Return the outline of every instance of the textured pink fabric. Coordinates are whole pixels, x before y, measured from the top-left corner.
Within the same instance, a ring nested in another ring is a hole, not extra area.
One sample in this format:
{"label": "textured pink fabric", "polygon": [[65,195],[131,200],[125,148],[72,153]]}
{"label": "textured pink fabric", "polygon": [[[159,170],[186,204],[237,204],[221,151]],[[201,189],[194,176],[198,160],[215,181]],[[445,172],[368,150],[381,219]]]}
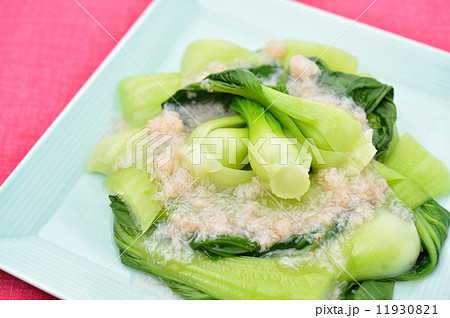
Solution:
{"label": "textured pink fabric", "polygon": [[[0,150],[1,155],[0,174],[0,184],[3,182],[110,51],[115,44],[74,1],[47,0],[43,1],[26,0],[22,1],[2,1],[0,15]],[[446,0],[378,0],[360,19],[359,21],[450,51],[450,8]],[[78,0],[115,38],[120,39],[148,4],[150,0],[130,0],[126,1],[112,0],[96,1]],[[0,299],[53,299],[53,297],[5,273],[0,271]],[[371,0],[338,1],[334,0],[303,0],[302,2],[354,19],[373,1]]]}

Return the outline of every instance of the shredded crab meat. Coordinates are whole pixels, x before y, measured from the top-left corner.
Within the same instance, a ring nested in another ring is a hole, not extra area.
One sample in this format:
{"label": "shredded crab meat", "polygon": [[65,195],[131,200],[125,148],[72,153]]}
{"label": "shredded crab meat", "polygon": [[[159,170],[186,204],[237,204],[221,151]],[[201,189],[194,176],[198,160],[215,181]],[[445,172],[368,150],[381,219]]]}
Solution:
{"label": "shredded crab meat", "polygon": [[336,205],[355,208],[362,202],[374,203],[382,201],[384,198],[385,192],[389,189],[385,180],[375,175],[375,173],[368,169],[363,170],[361,174],[352,178],[345,177],[343,173],[336,168],[330,168],[319,172],[317,176],[317,181],[321,186],[329,195],[329,201]]}
{"label": "shredded crab meat", "polygon": [[153,119],[148,121],[147,128],[151,131],[157,131],[163,134],[174,136],[178,135],[184,132],[184,127],[182,119],[179,113],[174,111],[168,110],[164,110],[162,114]]}
{"label": "shredded crab meat", "polygon": [[315,62],[301,55],[296,55],[291,58],[290,63],[290,67],[289,71],[291,76],[297,79],[301,80],[305,78],[317,77],[320,73],[320,69]]}
{"label": "shredded crab meat", "polygon": [[351,98],[345,97],[340,97],[330,90],[319,86],[318,81],[320,74],[320,69],[313,61],[301,55],[294,55],[290,61],[290,74],[291,78],[287,85],[289,94],[298,97],[319,102],[328,105],[338,107],[352,115],[361,125],[363,130],[368,130],[370,127],[367,120],[365,111],[354,102]]}
{"label": "shredded crab meat", "polygon": [[280,41],[276,39],[272,39],[272,40],[268,42],[268,43],[264,49],[264,53],[268,55],[270,58],[275,59],[281,59],[284,55],[286,50],[284,44]]}
{"label": "shredded crab meat", "polygon": [[[160,143],[156,148],[154,153],[156,160],[152,158],[146,158],[151,162],[147,162],[147,164],[152,164],[155,170],[161,175],[173,173],[175,168],[175,162],[174,158],[175,154],[173,150],[184,143],[185,137],[186,136],[185,129],[182,118],[179,113],[174,111],[165,109],[162,114],[153,119],[149,120],[147,124],[148,134],[155,134],[154,138],[151,142]],[[168,194],[171,191],[176,192],[173,185],[171,187],[169,183],[165,190]]]}

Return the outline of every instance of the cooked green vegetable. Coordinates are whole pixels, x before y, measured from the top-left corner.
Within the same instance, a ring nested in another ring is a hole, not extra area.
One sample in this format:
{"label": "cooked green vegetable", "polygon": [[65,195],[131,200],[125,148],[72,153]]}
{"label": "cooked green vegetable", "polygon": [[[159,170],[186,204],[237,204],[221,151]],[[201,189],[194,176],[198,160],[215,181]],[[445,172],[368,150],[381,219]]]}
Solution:
{"label": "cooked green vegetable", "polygon": [[251,51],[229,42],[221,40],[211,39],[193,41],[185,50],[181,63],[181,78],[185,80],[209,70],[212,64],[220,64],[227,68],[241,66],[244,64],[251,65],[258,64],[260,58],[260,54]]}
{"label": "cooked green vegetable", "polygon": [[299,54],[308,57],[319,57],[329,65],[330,69],[337,71],[349,73],[356,73],[358,63],[355,57],[346,52],[334,47],[326,45],[302,41],[294,39],[289,39],[282,42],[285,46],[286,50],[283,60],[283,67],[288,68],[292,57]]}
{"label": "cooked green vegetable", "polygon": [[377,161],[383,162],[386,157],[390,154],[392,150],[397,144],[400,138],[399,135],[396,125],[394,125],[394,132],[391,140],[388,144],[386,149],[382,154],[378,155],[375,156]]}
{"label": "cooked green vegetable", "polygon": [[[195,178],[205,178],[217,186],[222,187],[228,187],[251,181],[255,174],[252,170],[240,170],[235,168],[241,166],[237,160],[246,157],[246,147],[240,143],[236,143],[236,163],[232,164],[228,159],[223,156],[225,151],[219,154],[219,158],[213,155],[208,157],[203,151],[207,152],[211,150],[211,144],[208,145],[208,135],[217,130],[223,133],[231,131],[221,129],[228,128],[241,128],[245,127],[245,122],[238,116],[231,116],[214,119],[206,122],[197,127],[188,137],[185,144],[178,150],[178,154],[185,163]],[[221,135],[222,140],[230,136]],[[217,138],[217,135],[212,136]]]}
{"label": "cooked green vegetable", "polygon": [[450,213],[435,201],[420,187],[418,185],[402,175],[378,162],[374,161],[372,164],[376,169],[387,181],[394,192],[405,204],[414,209],[414,223],[419,234],[422,246],[422,250],[415,265],[411,271],[406,274],[404,274],[394,278],[398,280],[405,280],[416,279],[424,277],[431,273],[438,263],[440,250],[447,236],[447,230],[450,224]]}
{"label": "cooked green vegetable", "polygon": [[333,225],[322,230],[311,233],[293,235],[276,243],[267,249],[263,249],[258,243],[254,242],[247,238],[232,236],[223,236],[213,239],[199,240],[194,236],[191,241],[190,245],[192,249],[200,251],[209,257],[214,260],[218,260],[223,257],[238,256],[243,256],[241,255],[259,257],[277,251],[292,249],[300,250],[307,247],[311,251],[319,247],[319,242],[323,243],[326,240],[335,237],[339,232],[337,224],[333,224]]}
{"label": "cooked green vegetable", "polygon": [[181,87],[179,74],[175,73],[168,73],[164,74],[143,75],[126,78],[121,81],[119,87],[119,95],[125,119],[133,124],[142,124],[146,122],[150,119],[160,114],[162,110],[161,103],[166,100]]}
{"label": "cooked green vegetable", "polygon": [[193,250],[197,250],[202,252],[206,255],[213,260],[218,260],[223,257],[238,256],[253,256],[257,255],[261,247],[257,243],[250,240],[246,238],[240,237],[223,236],[214,239],[210,239],[202,241],[197,242],[195,238],[192,239],[190,245]]}
{"label": "cooked green vegetable", "polygon": [[282,66],[277,63],[273,64],[266,64],[249,68],[247,70],[251,72],[259,79],[261,83],[281,92],[288,93],[286,85],[289,78],[289,69],[283,69]]}
{"label": "cooked green vegetable", "polygon": [[[406,132],[400,139],[389,155],[385,158],[385,164],[391,168],[404,174],[413,183],[418,186],[431,197],[438,195],[450,189],[450,176],[447,167],[441,161],[431,154],[409,135]],[[417,279],[426,276],[431,273],[437,265],[441,248],[447,236],[447,230],[450,224],[450,213],[435,201],[431,199],[414,209],[415,224],[420,236],[423,249],[414,268],[408,274],[402,275],[396,279]]]}
{"label": "cooked green vegetable", "polygon": [[[391,168],[377,162],[372,163],[375,168],[386,180],[397,196],[406,204],[413,209],[415,219],[414,223],[421,239],[422,249],[415,266],[409,273],[398,276],[397,280],[406,280],[415,279],[427,276],[437,266],[440,251],[447,235],[447,230],[450,224],[450,213],[430,197],[430,193],[440,193],[449,189],[447,185],[449,176],[445,165],[429,153],[408,134],[404,134],[385,161]],[[440,171],[440,175],[435,175],[435,170]],[[406,175],[402,176],[394,167]],[[436,177],[436,185],[431,181]],[[401,166],[401,162],[406,163]]]}
{"label": "cooked green vegetable", "polygon": [[[397,276],[409,271],[415,264],[420,251],[420,241],[419,236],[413,223],[402,219],[384,208],[378,208],[376,216],[370,221],[360,226],[346,241],[343,253],[347,258],[346,269],[357,281],[366,280],[370,280],[383,279]],[[346,276],[347,272],[342,274]]]}
{"label": "cooked green vegetable", "polygon": [[[199,85],[193,84],[181,88],[175,95],[173,99],[169,99],[162,104],[164,105],[179,106],[178,102],[181,104],[189,104],[193,102],[197,104],[212,102],[221,103],[224,107],[228,107],[234,97],[232,95],[224,93],[211,93],[200,88]],[[273,77],[277,78],[277,85],[273,86],[268,86],[279,91],[284,92],[286,89],[286,85],[288,78],[288,71],[282,69],[280,65],[272,63],[273,64],[265,64],[248,68],[246,69],[251,72],[263,83],[264,83]]]}
{"label": "cooked green vegetable", "polygon": [[348,300],[373,300],[371,299],[380,300],[393,300],[394,281],[375,281],[371,280],[359,283],[353,282],[348,285],[341,295],[341,299]]}
{"label": "cooked green vegetable", "polygon": [[448,230],[450,223],[450,213],[435,201],[431,199],[419,207],[413,210],[415,218],[414,222],[421,239],[422,246],[422,250],[415,265],[411,271],[395,278],[399,280],[405,280],[416,279],[424,277],[431,273],[437,265],[439,259],[439,255],[443,244],[447,236]]}
{"label": "cooked green vegetable", "polygon": [[284,73],[284,69],[280,65],[276,63],[271,63],[273,64],[266,64],[258,66],[247,68],[251,72],[258,78],[262,81],[266,81],[272,78],[273,77],[277,77],[277,79]]}
{"label": "cooked green vegetable", "polygon": [[325,266],[314,261],[310,263],[299,263],[297,270],[280,268],[279,260],[248,257],[227,257],[217,261],[212,260],[198,251],[189,262],[182,258],[176,258],[169,260],[164,259],[165,242],[159,242],[158,247],[149,252],[146,247],[145,240],[150,234],[133,231],[119,223],[117,217],[114,226],[114,238],[121,252],[121,259],[123,263],[134,268],[153,274],[175,283],[175,292],[181,291],[183,297],[192,299],[199,295],[201,299],[209,298],[222,299],[320,299],[325,297],[337,276],[336,272]]}
{"label": "cooked green vegetable", "polygon": [[[418,279],[430,274],[437,265],[450,223],[450,213],[431,198],[450,190],[450,175],[445,165],[407,134],[399,138],[395,125],[397,116],[393,88],[371,77],[356,74],[357,62],[353,56],[336,48],[295,40],[284,40],[285,52],[279,42],[257,53],[228,42],[219,40],[199,40],[188,46],[183,57],[180,75],[175,73],[138,76],[125,79],[119,84],[119,95],[125,117],[129,123],[142,125],[102,139],[88,154],[85,170],[109,175],[104,183],[109,196],[114,217],[114,237],[124,264],[158,276],[175,292],[187,299],[321,299],[336,295],[336,287],[346,285],[340,299],[392,299],[395,280]],[[160,114],[163,104],[188,104],[192,107],[205,102],[219,103],[236,111],[240,115],[213,119],[197,126],[177,150],[173,177],[177,187],[190,180],[183,172],[187,167],[195,179],[205,179],[175,198],[176,189],[159,175],[151,182],[149,174],[133,167],[121,168],[127,152],[127,141],[142,130],[144,122]],[[298,54],[309,57],[316,62],[321,71],[316,89],[328,88],[338,95],[353,99],[366,113],[371,130],[365,131],[354,117],[340,108],[286,94],[291,57]],[[304,216],[317,231],[302,233],[290,221],[276,215],[265,217],[272,206],[286,204],[293,211],[303,213],[303,206],[297,206],[299,198],[306,207]],[[330,167],[338,167],[317,176],[318,184],[310,187],[309,172]],[[262,188],[252,183],[232,189],[255,178],[274,194],[271,198],[261,195]],[[393,193],[370,170],[358,175],[368,164],[385,179]],[[413,219],[403,215],[409,212],[397,199],[413,210]],[[253,224],[252,213],[262,217],[262,222]],[[216,208],[224,214],[211,214]],[[342,200],[354,205],[334,203]],[[374,217],[365,220],[368,211]],[[342,183],[344,192],[336,190]],[[161,202],[155,199],[163,192]],[[269,246],[276,236],[279,241]],[[278,58],[269,59],[269,52]],[[229,213],[239,213],[240,219]],[[361,196],[352,193],[362,190]],[[355,179],[341,179],[357,175]],[[229,208],[236,202],[237,208]]]}
{"label": "cooked green vegetable", "polygon": [[[242,128],[219,128],[212,131],[206,136],[211,142],[211,144],[205,145],[206,150],[212,153],[216,152],[219,161],[223,166],[234,169],[241,169],[248,164],[247,155],[248,157],[248,150],[244,140],[248,139],[249,135],[249,130],[246,126]],[[217,151],[221,149],[223,151]]]}
{"label": "cooked green vegetable", "polygon": [[377,161],[373,161],[371,164],[377,171],[387,182],[389,186],[395,193],[398,198],[406,205],[411,208],[415,208],[421,205],[425,202],[431,198],[427,193],[414,183],[410,180],[396,171],[392,169],[387,167],[381,163]]}
{"label": "cooked green vegetable", "polygon": [[440,251],[447,235],[447,230],[450,224],[450,213],[430,197],[441,193],[450,189],[450,179],[448,171],[445,165],[427,151],[408,134],[404,134],[383,162],[389,167],[377,162],[372,163],[378,172],[387,180],[389,185],[400,199],[410,207],[414,209],[414,223],[421,239],[422,249],[415,266],[409,273],[398,276],[396,279],[401,280],[417,279],[426,276],[431,273],[438,263]]}
{"label": "cooked green vegetable", "polygon": [[[333,153],[328,155],[326,163],[323,167],[344,165],[349,174],[355,174],[362,170],[370,161],[376,151],[366,134],[362,132],[360,124],[351,115],[336,107],[330,106],[313,101],[303,99],[284,94],[267,86],[261,85],[259,79],[249,71],[241,69],[236,69],[210,75],[201,83],[191,84],[174,94],[174,99],[186,101],[193,92],[198,92],[203,98],[205,95],[204,91],[212,93],[225,93],[242,96],[255,101],[268,108],[278,120],[283,121],[276,115],[280,113],[290,116],[303,135],[313,139],[318,148]],[[224,95],[214,95],[220,98]]]}
{"label": "cooked green vegetable", "polygon": [[211,296],[204,293],[194,288],[186,286],[173,280],[162,278],[161,278],[168,287],[174,292],[182,297],[183,299],[188,300],[213,300],[217,299]]}
{"label": "cooked green vegetable", "polygon": [[[202,299],[214,298],[221,299],[325,299],[337,281],[353,281],[341,268],[326,256],[322,259],[314,258],[307,261],[301,260],[305,253],[298,251],[299,255],[289,256],[295,264],[294,268],[283,265],[278,258],[263,258],[242,256],[236,257],[227,257],[217,260],[213,260],[197,251],[189,261],[181,256],[166,260],[164,256],[169,243],[162,241],[157,242],[157,247],[149,251],[146,246],[145,240],[151,235],[151,229],[144,234],[136,228],[129,228],[130,222],[122,221],[130,216],[124,204],[119,208],[115,206],[114,236],[121,253],[121,259],[124,264],[155,275],[174,283],[174,290],[186,298],[198,297]],[[380,211],[377,217],[351,235],[345,246],[350,271],[357,280],[372,279],[382,276],[391,277],[409,270],[411,261],[415,260],[419,251],[418,237],[413,225],[390,213]],[[124,217],[116,217],[122,213]]]}
{"label": "cooked green vegetable", "polygon": [[299,199],[308,189],[310,184],[308,171],[311,163],[311,156],[307,153],[302,157],[295,144],[290,141],[283,132],[279,123],[270,113],[266,113],[263,107],[257,103],[247,99],[237,98],[231,103],[231,108],[240,114],[246,122],[249,128],[249,140],[248,147],[251,167],[258,177],[259,182],[277,196],[281,198],[295,198]]}
{"label": "cooked green vegetable", "polygon": [[[253,100],[267,107],[272,107],[286,114],[311,128],[309,129],[310,135],[305,134],[306,136],[314,139],[320,148],[326,149],[329,147],[335,151],[350,151],[362,141],[362,133],[360,125],[351,115],[340,109],[313,101],[303,99],[284,94],[260,84],[259,80],[250,71],[240,70],[230,70],[208,76],[205,81],[201,83],[202,88],[211,92],[220,92],[229,93],[242,96]],[[324,144],[320,144],[320,140],[324,140]]]}
{"label": "cooked green vegetable", "polygon": [[291,136],[297,139],[299,145],[310,153],[312,154],[312,168],[317,170],[332,167],[340,167],[346,170],[350,174],[355,174],[364,168],[373,156],[375,150],[371,142],[371,131],[364,133],[364,144],[354,152],[341,152],[319,149],[314,141],[314,140],[306,138],[298,126],[298,122],[281,111],[271,108],[270,111],[279,121],[286,132]]}
{"label": "cooked green vegetable", "polygon": [[416,141],[407,133],[400,138],[387,156],[385,156],[383,164],[374,160],[372,165],[381,175],[399,198],[408,206],[413,209],[420,206],[431,198],[450,190],[450,175],[444,163],[431,154]]}
{"label": "cooked green vegetable", "polygon": [[98,172],[107,175],[111,174],[115,165],[120,158],[125,159],[126,153],[126,144],[127,140],[140,131],[144,126],[139,126],[112,135],[104,138],[97,143],[90,151],[87,157],[85,169],[89,172]]}
{"label": "cooked green vegetable", "polygon": [[[140,231],[145,232],[151,225],[160,212],[162,207],[160,202],[155,199],[155,195],[157,190],[156,185],[150,181],[150,176],[145,172],[132,168],[127,168],[115,172],[104,181],[104,185],[109,195],[117,198],[112,201],[111,208],[117,213],[123,214],[124,210],[120,203],[122,202],[129,212],[135,225]],[[131,228],[129,222],[124,226]]]}
{"label": "cooked green vegetable", "polygon": [[430,153],[416,141],[406,132],[399,140],[397,144],[392,150],[390,154],[384,159],[384,164],[388,167],[400,173],[416,184],[426,192],[430,197],[434,197],[447,191],[450,190],[450,174],[445,164]]}
{"label": "cooked green vegetable", "polygon": [[367,117],[369,123],[374,132],[373,137],[373,143],[377,149],[377,157],[384,153],[388,149],[388,145],[394,135],[395,123],[397,116],[396,111],[396,107],[393,101],[394,91],[392,87],[382,83],[371,77],[367,77],[330,70],[325,63],[319,60],[315,61],[321,70],[321,74],[319,79],[319,83],[331,89],[338,94],[350,97],[361,107],[365,110]]}

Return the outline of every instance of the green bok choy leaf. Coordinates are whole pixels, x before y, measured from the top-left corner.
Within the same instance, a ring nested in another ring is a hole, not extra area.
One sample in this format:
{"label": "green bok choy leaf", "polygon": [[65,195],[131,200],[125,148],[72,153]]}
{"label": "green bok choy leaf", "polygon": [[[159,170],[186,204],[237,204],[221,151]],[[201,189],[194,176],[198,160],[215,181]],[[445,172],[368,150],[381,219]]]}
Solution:
{"label": "green bok choy leaf", "polygon": [[[240,170],[245,164],[242,163],[247,155],[247,147],[241,140],[248,137],[248,131],[245,127],[245,121],[238,116],[231,116],[214,119],[206,122],[194,129],[187,139],[185,144],[178,149],[178,155],[187,166],[195,178],[207,179],[215,185],[221,187],[228,187],[251,181],[255,174],[252,170]],[[236,141],[233,147],[230,147],[231,139]]]}
{"label": "green bok choy leaf", "polygon": [[409,134],[405,132],[399,140],[397,144],[387,156],[383,162],[386,166],[398,172],[406,177],[417,185],[431,197],[435,197],[445,192],[450,190],[450,174],[445,164],[429,152],[422,146]]}
{"label": "green bok choy leaf", "polygon": [[136,134],[144,128],[144,126],[140,126],[131,128],[106,137],[99,141],[90,151],[86,159],[86,163],[85,168],[87,172],[97,172],[108,176],[113,173],[114,167],[118,161],[126,158],[126,146],[127,140]]}
{"label": "green bok choy leaf", "polygon": [[426,276],[431,273],[438,263],[440,251],[445,240],[450,222],[450,213],[431,198],[450,189],[450,175],[444,163],[431,154],[408,134],[404,134],[383,161],[385,165],[375,161],[372,164],[375,168],[386,180],[396,195],[407,205],[413,209],[415,219],[414,222],[422,243],[422,250],[415,266],[409,273],[401,275],[395,279],[404,280],[416,279]]}
{"label": "green bok choy leaf", "polygon": [[215,238],[200,240],[196,237],[192,237],[190,245],[192,249],[200,251],[209,257],[214,260],[218,260],[223,257],[238,256],[250,256],[259,257],[278,251],[290,249],[301,250],[305,248],[311,251],[319,247],[319,242],[323,242],[336,236],[339,232],[337,224],[333,224],[333,225],[319,231],[316,231],[312,233],[296,234],[281,240],[268,248],[264,249],[257,243],[245,237],[227,236],[222,236]]}
{"label": "green bok choy leaf", "polygon": [[389,168],[378,162],[374,161],[372,165],[387,181],[389,185],[397,196],[408,206],[413,208],[414,218],[414,223],[419,234],[422,246],[422,250],[414,267],[411,271],[406,274],[400,275],[395,279],[402,280],[418,279],[426,276],[431,273],[437,265],[441,248],[447,236],[447,230],[450,224],[450,213],[435,201],[429,197],[430,196],[415,183],[394,170]]}
{"label": "green bok choy leaf", "polygon": [[278,260],[249,257],[228,257],[215,261],[197,251],[194,256],[188,261],[181,256],[166,260],[164,250],[171,247],[164,241],[157,242],[157,247],[150,252],[147,248],[145,241],[151,234],[151,229],[144,234],[136,228],[132,229],[121,221],[129,215],[124,204],[119,210],[116,205],[115,214],[125,213],[125,217],[121,218],[115,217],[114,228],[114,237],[121,254],[121,259],[124,264],[160,277],[176,292],[180,292],[183,297],[189,299],[320,299],[326,297],[332,287],[338,273],[333,267],[314,260],[306,264],[299,264],[295,270],[281,267]]}
{"label": "green bok choy leaf", "polygon": [[346,300],[370,300],[374,299],[379,300],[393,300],[394,281],[376,281],[370,280],[368,281],[364,281],[360,283],[353,282],[348,285],[344,290],[341,296],[341,299]]}
{"label": "green bok choy leaf", "polygon": [[127,121],[135,125],[142,124],[155,117],[162,112],[161,104],[166,100],[181,87],[180,76],[178,73],[161,73],[163,74],[144,75],[136,76],[123,79],[119,85],[119,96],[124,116]]}
{"label": "green bok choy leaf", "polygon": [[261,64],[261,54],[253,52],[230,42],[214,39],[202,39],[191,43],[185,50],[181,63],[181,78],[186,81],[195,76],[210,71],[211,66],[215,64],[220,64],[227,68],[231,68],[239,66]]}
{"label": "green bok choy leaf", "polygon": [[249,150],[250,164],[253,170],[256,174],[260,183],[278,197],[283,198],[295,198],[299,199],[308,189],[310,184],[308,171],[311,163],[311,155],[305,151],[303,156],[299,151],[293,142],[286,137],[278,121],[269,113],[265,112],[264,108],[256,102],[242,98],[237,98],[231,103],[231,108],[240,114],[247,124],[249,128],[249,141],[247,146]]}
{"label": "green bok choy leaf", "polygon": [[410,272],[396,277],[397,280],[408,280],[421,278],[426,276],[431,273],[438,264],[440,252],[443,244],[447,236],[448,230],[450,223],[450,213],[435,201],[431,199],[420,206],[414,209],[414,214],[415,218],[414,222],[420,237],[422,245],[422,250],[419,256],[416,264]]}
{"label": "green bok choy leaf", "polygon": [[[111,205],[115,209],[114,235],[116,243],[120,250],[122,262],[127,265],[161,277],[165,281],[185,298],[215,299],[317,299],[326,298],[337,283],[345,281],[354,281],[341,268],[327,257],[305,260],[305,253],[301,250],[289,257],[294,265],[292,266],[283,265],[279,258],[264,258],[243,256],[222,258],[218,260],[213,260],[196,250],[192,258],[187,259],[180,255],[167,259],[165,251],[170,247],[168,242],[159,240],[150,252],[146,241],[152,233],[152,228],[144,233],[132,227],[133,223],[124,221],[131,216],[124,202],[122,205]],[[343,248],[347,263],[346,267],[355,279],[359,280],[383,278],[388,278],[408,271],[415,260],[419,251],[417,233],[413,225],[388,212],[378,211],[377,217],[351,235]]]}
{"label": "green bok choy leaf", "polygon": [[231,101],[227,95],[238,95],[255,101],[266,107],[282,124],[285,129],[285,119],[291,120],[303,138],[289,131],[299,142],[303,142],[305,137],[312,138],[318,149],[324,152],[325,162],[315,159],[316,163],[322,162],[320,168],[324,168],[332,166],[344,166],[349,175],[358,173],[369,163],[376,151],[371,142],[371,136],[361,130],[361,126],[351,115],[336,107],[330,106],[313,101],[303,99],[284,94],[272,88],[262,85],[257,77],[248,70],[236,69],[210,75],[200,83],[196,83],[186,87],[174,94],[176,100],[189,100],[193,92],[197,92],[200,96],[205,97],[205,92],[213,93],[212,96]]}
{"label": "green bok choy leaf", "polygon": [[[123,202],[129,212],[135,225],[141,232],[145,232],[152,224],[162,209],[161,203],[154,198],[158,187],[150,181],[150,176],[146,173],[137,169],[130,167],[115,172],[104,181],[104,186],[110,196],[116,200],[112,200],[111,207],[116,212],[120,212],[120,215],[123,215],[124,210],[119,203]],[[127,228],[132,228],[131,224],[126,224]]]}
{"label": "green bok choy leaf", "polygon": [[283,66],[288,69],[291,58],[295,55],[301,55],[307,57],[315,58],[319,57],[328,64],[331,70],[349,73],[355,73],[358,65],[357,59],[348,53],[332,46],[314,43],[302,41],[294,39],[288,39],[283,42],[286,51],[283,58]]}
{"label": "green bok choy leaf", "polygon": [[371,77],[367,77],[330,70],[326,64],[322,60],[317,60],[316,63],[322,71],[319,80],[320,84],[333,90],[338,94],[350,97],[360,106],[365,110],[369,124],[373,130],[373,143],[377,149],[376,158],[386,152],[389,144],[395,133],[395,123],[397,116],[396,107],[393,101],[394,91],[392,87],[382,83]]}

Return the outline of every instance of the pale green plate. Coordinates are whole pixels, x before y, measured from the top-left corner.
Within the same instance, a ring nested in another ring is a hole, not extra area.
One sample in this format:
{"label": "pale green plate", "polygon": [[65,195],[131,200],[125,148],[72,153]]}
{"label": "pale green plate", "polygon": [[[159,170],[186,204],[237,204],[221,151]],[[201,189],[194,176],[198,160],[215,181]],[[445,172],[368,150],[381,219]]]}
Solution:
{"label": "pale green plate", "polygon": [[[89,150],[103,135],[119,111],[117,84],[122,77],[143,73],[142,69],[121,48],[116,47],[4,184],[0,192],[0,268],[58,297],[70,299],[81,297],[91,299],[168,298],[172,295],[168,290],[149,278],[117,262],[118,251],[113,241],[111,213],[108,206],[108,199],[101,186],[102,176],[86,174],[83,170],[84,160]],[[350,25],[352,21],[306,6],[284,1],[199,0],[193,1],[164,0],[155,2],[148,8],[123,39],[121,45],[150,72],[177,71],[184,47],[197,38],[218,38],[228,40],[251,49],[261,48],[271,38],[293,38],[330,44]],[[360,62],[360,70],[394,86],[396,90],[395,99],[399,114],[398,125],[401,132],[408,131],[427,148],[450,166],[450,152],[448,139],[450,135],[450,54],[361,24],[357,23],[336,42],[336,46],[354,54]],[[433,274],[424,280],[396,283],[395,294],[396,299],[450,299],[450,245],[447,241],[441,255],[441,262]],[[450,209],[450,199],[447,195],[438,200]]]}

